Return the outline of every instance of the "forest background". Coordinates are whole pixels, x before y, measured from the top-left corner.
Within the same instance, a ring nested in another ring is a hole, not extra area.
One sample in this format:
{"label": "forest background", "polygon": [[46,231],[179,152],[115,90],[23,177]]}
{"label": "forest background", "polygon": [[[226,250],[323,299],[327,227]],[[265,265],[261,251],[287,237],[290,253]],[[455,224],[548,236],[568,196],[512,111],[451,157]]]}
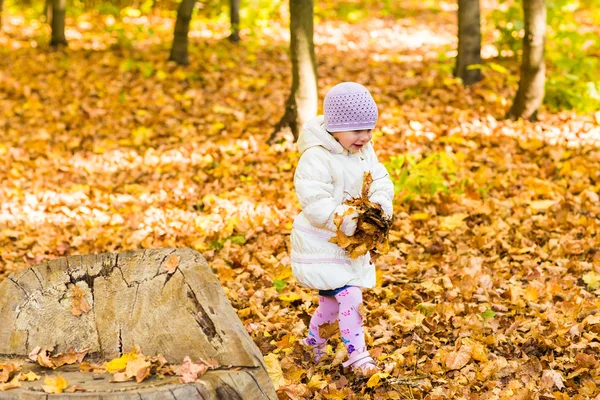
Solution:
{"label": "forest background", "polygon": [[327,1],[314,4],[314,31],[319,111],[325,91],[340,81],[359,81],[371,90],[381,112],[373,143],[381,161],[387,164],[396,185],[395,222],[390,234],[391,252],[377,260],[377,287],[365,292],[368,341],[383,371],[368,381],[342,374],[340,364],[345,354],[338,334],[332,338],[329,362],[315,366],[298,344],[317,300],[315,293],[296,285],[290,272],[289,235],[293,218],[300,210],[293,189],[293,171],[300,155],[285,132],[268,143],[283,115],[292,84],[290,49],[290,7],[286,1],[248,0],[240,2],[239,42],[231,41],[229,2],[196,2],[189,28],[188,66],[169,61],[179,3],[168,1],[67,1],[64,37],[69,46],[52,46],[45,1],[4,0],[0,41],[0,279],[17,270],[62,256],[161,247],[190,247],[202,252],[215,272],[247,330],[261,350],[281,398],[586,399],[600,396],[600,316],[597,312],[600,281],[599,217],[600,213],[600,4],[595,0],[546,0],[545,97],[534,118],[505,119],[518,89],[525,23],[520,1],[481,1],[482,62],[471,69],[481,71],[481,81],[468,86],[453,74],[457,57],[457,3],[442,1]]}

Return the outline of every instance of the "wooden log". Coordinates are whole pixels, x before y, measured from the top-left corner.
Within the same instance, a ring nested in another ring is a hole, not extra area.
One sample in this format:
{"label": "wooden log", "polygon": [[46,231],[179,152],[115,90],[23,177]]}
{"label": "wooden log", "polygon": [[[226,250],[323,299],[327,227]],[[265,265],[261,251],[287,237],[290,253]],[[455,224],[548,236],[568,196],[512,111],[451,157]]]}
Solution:
{"label": "wooden log", "polygon": [[[163,355],[170,363],[180,364],[186,355],[193,359],[213,359],[226,369],[210,371],[201,377],[201,382],[185,385],[153,377],[139,384],[133,382],[109,383],[110,376],[94,379],[90,373],[68,371],[72,379],[68,383],[83,386],[87,391],[56,395],[51,398],[138,399],[170,398],[181,399],[237,398],[244,399],[277,399],[275,391],[267,373],[261,353],[248,335],[224,293],[216,277],[204,259],[198,252],[188,249],[156,249],[122,253],[76,256],[54,260],[15,273],[0,282],[0,357],[11,358],[27,356],[36,346],[52,348],[57,352],[88,349],[91,360],[109,360],[137,347],[146,355]],[[21,388],[0,393],[0,399],[45,398],[45,393],[36,392],[41,386],[40,382],[28,382]]]}

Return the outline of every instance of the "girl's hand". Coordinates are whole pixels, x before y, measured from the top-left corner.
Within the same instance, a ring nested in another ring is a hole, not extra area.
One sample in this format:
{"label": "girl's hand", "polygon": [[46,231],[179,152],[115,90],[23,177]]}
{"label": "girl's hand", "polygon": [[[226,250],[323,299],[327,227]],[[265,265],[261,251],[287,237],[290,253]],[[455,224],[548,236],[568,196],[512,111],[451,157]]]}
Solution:
{"label": "girl's hand", "polygon": [[356,211],[351,214],[344,216],[340,228],[345,235],[348,236],[352,236],[355,232],[357,227],[358,217],[358,211],[357,213]]}

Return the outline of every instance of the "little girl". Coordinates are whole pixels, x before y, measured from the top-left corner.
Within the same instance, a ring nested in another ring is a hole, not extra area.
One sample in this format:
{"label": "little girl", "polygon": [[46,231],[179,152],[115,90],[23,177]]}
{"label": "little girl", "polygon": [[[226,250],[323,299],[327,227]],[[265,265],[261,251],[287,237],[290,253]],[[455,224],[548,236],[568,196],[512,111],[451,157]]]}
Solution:
{"label": "little girl", "polygon": [[[391,218],[393,212],[392,203],[394,188],[385,167],[378,161],[370,141],[378,118],[378,110],[375,102],[369,91],[362,85],[351,82],[344,82],[333,87],[327,94],[324,101],[324,116],[318,116],[305,124],[298,140],[298,148],[301,155],[294,177],[294,184],[302,211],[295,219],[291,235],[291,261],[294,278],[304,286],[319,290],[319,304],[311,319],[308,336],[301,344],[312,347],[315,363],[324,355],[327,339],[320,336],[319,327],[323,324],[337,321],[349,358],[343,365],[365,375],[375,372],[378,368],[367,351],[362,317],[359,312],[362,296],[361,288],[372,288],[376,282],[375,268],[368,253],[355,259],[349,257],[347,251],[328,241],[334,236],[336,229],[334,218],[336,214],[344,215],[350,207],[344,204],[344,200],[361,196],[364,172],[370,171],[373,179],[369,194],[370,201],[381,205],[386,217]],[[351,236],[356,230],[358,213],[350,211],[349,215],[344,216],[340,227],[346,235]]]}

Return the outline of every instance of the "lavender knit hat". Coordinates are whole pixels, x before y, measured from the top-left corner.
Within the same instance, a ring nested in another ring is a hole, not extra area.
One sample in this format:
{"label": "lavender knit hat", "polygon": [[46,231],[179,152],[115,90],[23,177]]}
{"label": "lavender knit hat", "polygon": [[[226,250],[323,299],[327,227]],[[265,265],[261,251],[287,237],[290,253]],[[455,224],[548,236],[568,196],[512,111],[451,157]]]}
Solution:
{"label": "lavender knit hat", "polygon": [[367,88],[357,83],[351,82],[343,82],[330,89],[325,98],[324,103],[324,119],[325,129],[329,132],[334,132],[373,129],[375,127],[378,117],[378,111],[376,103]]}

